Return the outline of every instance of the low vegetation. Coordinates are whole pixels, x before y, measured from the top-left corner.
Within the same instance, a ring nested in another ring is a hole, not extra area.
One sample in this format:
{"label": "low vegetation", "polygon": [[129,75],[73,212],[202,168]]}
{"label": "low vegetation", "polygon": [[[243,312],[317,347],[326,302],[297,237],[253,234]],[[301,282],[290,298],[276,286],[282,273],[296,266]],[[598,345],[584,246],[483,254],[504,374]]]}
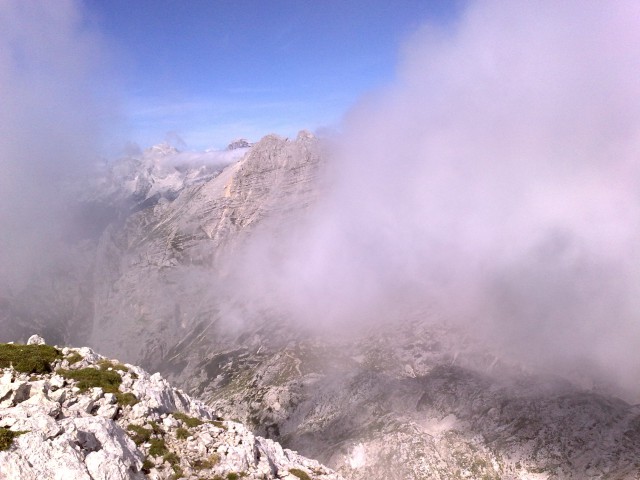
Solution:
{"label": "low vegetation", "polygon": [[177,439],[184,440],[191,436],[191,432],[187,429],[182,427],[180,427],[176,429],[176,435]]}
{"label": "low vegetation", "polygon": [[77,381],[77,385],[81,392],[85,392],[90,388],[100,387],[106,393],[115,393],[119,391],[119,387],[122,381],[121,375],[115,371],[111,370],[96,369],[89,367],[76,370],[57,369],[57,373],[65,378]]}
{"label": "low vegetation", "polygon": [[52,363],[62,358],[62,352],[54,347],[47,345],[0,344],[0,368],[9,368],[11,365],[16,371],[31,374],[40,374],[49,373],[53,370]]}
{"label": "low vegetation", "polygon": [[149,453],[151,456],[158,457],[163,456],[169,453],[165,443],[164,439],[158,438],[154,438],[149,441],[150,444]]}
{"label": "low vegetation", "polygon": [[289,468],[289,473],[293,475],[302,480],[312,480],[310,476],[304,471],[300,469],[294,468],[290,469]]}
{"label": "low vegetation", "polygon": [[124,392],[117,391],[119,392],[115,392],[116,399],[118,404],[122,406],[132,406],[138,403],[139,400],[137,398],[133,393],[129,392]]}
{"label": "low vegetation", "polygon": [[72,365],[80,361],[84,358],[81,354],[77,352],[72,353],[66,357],[66,359],[69,365]]}
{"label": "low vegetation", "polygon": [[122,377],[116,370],[104,368],[97,369],[89,367],[75,370],[59,369],[56,372],[65,378],[77,381],[77,385],[81,392],[85,392],[91,388],[99,387],[106,393],[114,393],[118,403],[123,406],[136,404],[138,400],[135,395],[129,392],[124,393],[119,391],[119,387],[122,382]]}
{"label": "low vegetation", "polygon": [[0,451],[8,450],[11,446],[15,437],[16,437],[27,432],[22,431],[12,431],[6,428],[0,428]]}
{"label": "low vegetation", "polygon": [[128,424],[127,430],[130,432],[129,435],[132,439],[136,445],[140,445],[149,441],[152,434],[152,430],[146,428],[138,425],[132,424]]}
{"label": "low vegetation", "polygon": [[194,428],[204,423],[203,421],[197,418],[193,417],[191,417],[183,413],[179,412],[174,412],[173,414],[174,418],[175,418],[182,421],[185,425],[190,428]]}
{"label": "low vegetation", "polygon": [[[226,430],[227,430],[227,426],[222,423],[224,422],[217,420],[213,420],[209,422],[211,424],[218,428],[220,428]],[[239,421],[238,423],[240,423]]]}
{"label": "low vegetation", "polygon": [[220,455],[215,453],[211,455],[206,459],[198,459],[192,463],[192,467],[197,470],[203,470],[212,468],[220,462]]}
{"label": "low vegetation", "polygon": [[149,471],[155,466],[153,462],[147,457],[143,462],[142,468],[142,472],[147,474],[151,472]]}

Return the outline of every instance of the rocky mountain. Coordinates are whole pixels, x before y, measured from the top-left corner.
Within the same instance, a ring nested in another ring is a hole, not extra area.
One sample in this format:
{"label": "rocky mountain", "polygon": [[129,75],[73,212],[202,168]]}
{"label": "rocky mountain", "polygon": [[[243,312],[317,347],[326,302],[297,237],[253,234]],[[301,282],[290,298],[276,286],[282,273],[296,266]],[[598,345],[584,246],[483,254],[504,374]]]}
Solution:
{"label": "rocky mountain", "polygon": [[[302,131],[295,140],[269,135],[254,145],[236,142],[243,156],[216,172],[202,170],[194,163],[182,170],[158,160],[178,153],[163,146],[126,161],[90,197],[91,208],[105,208],[113,212],[92,234],[79,239],[25,289],[0,299],[4,339],[23,338],[36,327],[59,343],[91,346],[111,356],[155,370],[226,418],[242,420],[252,432],[317,459],[351,479],[586,479],[640,479],[640,410],[584,379],[562,378],[552,372],[537,371],[503,357],[462,330],[434,317],[427,305],[414,311],[397,310],[397,318],[373,318],[366,331],[312,334],[260,296],[250,275],[238,275],[244,265],[271,256],[291,240],[291,233],[314,208],[324,189],[321,180],[325,155],[322,144],[312,135]],[[265,239],[262,248],[256,256],[256,239]]]}
{"label": "rocky mountain", "polygon": [[87,348],[58,348],[45,345],[41,337],[32,336],[28,345],[0,344],[0,367],[4,367],[0,379],[0,480],[54,479],[74,480],[155,479],[299,479],[340,480],[340,476],[316,462],[285,449],[273,441],[255,436],[239,423],[222,419],[210,408],[169,385],[158,373],[151,375],[141,368],[104,357]]}

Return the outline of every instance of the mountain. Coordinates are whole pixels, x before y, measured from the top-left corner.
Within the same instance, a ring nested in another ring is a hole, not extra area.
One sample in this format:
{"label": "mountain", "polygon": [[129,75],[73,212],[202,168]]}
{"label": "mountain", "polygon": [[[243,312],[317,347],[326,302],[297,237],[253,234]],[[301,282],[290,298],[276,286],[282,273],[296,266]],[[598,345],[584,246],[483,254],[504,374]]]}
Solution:
{"label": "mountain", "polygon": [[277,305],[281,299],[264,284],[262,272],[276,264],[287,249],[295,245],[298,229],[314,212],[324,193],[323,172],[328,160],[323,142],[303,131],[293,140],[271,134],[253,145],[237,142],[236,159],[214,171],[205,164],[177,162],[177,151],[163,145],[135,155],[99,174],[80,197],[90,212],[110,212],[98,226],[79,235],[21,291],[10,292],[0,299],[1,337],[24,338],[36,328],[60,344],[88,345],[109,355],[157,372],[225,417],[240,420],[256,434],[317,459],[350,479],[449,479],[453,478],[528,479],[640,479],[640,409],[593,383],[531,368],[503,356],[461,328],[434,317],[428,306],[396,309],[395,318],[372,318],[365,328],[340,331],[314,330]]}
{"label": "mountain", "polygon": [[314,461],[282,448],[276,442],[255,436],[239,423],[221,419],[210,408],[169,385],[158,373],[151,375],[139,367],[104,357],[87,348],[58,348],[45,345],[41,337],[32,336],[28,345],[0,344],[0,367],[4,367],[0,379],[0,479],[13,480],[50,479],[81,480],[209,478],[289,479],[341,480],[340,476]]}

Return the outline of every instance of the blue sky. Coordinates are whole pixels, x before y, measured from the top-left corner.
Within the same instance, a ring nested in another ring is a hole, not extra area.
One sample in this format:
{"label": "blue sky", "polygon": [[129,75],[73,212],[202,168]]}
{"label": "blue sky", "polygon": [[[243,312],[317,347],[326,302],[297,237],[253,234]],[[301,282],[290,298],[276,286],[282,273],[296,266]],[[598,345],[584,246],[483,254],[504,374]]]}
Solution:
{"label": "blue sky", "polygon": [[293,136],[299,129],[338,126],[341,116],[363,95],[392,81],[401,44],[425,22],[446,23],[455,16],[457,2],[440,0],[367,1],[305,0],[251,1],[85,0],[85,10],[91,22],[106,37],[124,90],[121,95],[125,135],[142,146],[157,142],[176,133],[192,149],[224,147],[229,140],[242,136],[254,140],[270,132]]}

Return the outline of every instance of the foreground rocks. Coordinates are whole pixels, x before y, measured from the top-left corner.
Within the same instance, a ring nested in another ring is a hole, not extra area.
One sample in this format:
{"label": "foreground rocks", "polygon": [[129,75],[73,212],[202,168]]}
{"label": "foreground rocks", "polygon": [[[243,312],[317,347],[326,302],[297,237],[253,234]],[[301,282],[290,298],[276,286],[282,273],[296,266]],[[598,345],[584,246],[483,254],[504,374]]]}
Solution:
{"label": "foreground rocks", "polygon": [[[283,448],[276,442],[255,436],[239,423],[221,419],[209,408],[172,387],[158,374],[151,375],[139,367],[120,364],[95,353],[87,348],[65,348],[59,351],[59,358],[50,364],[51,372],[38,373],[20,372],[12,367],[0,369],[0,432],[5,442],[0,445],[0,479],[40,480],[51,479],[69,480],[162,479],[298,479],[337,480],[341,477],[315,461]],[[32,342],[32,347],[37,348],[40,342]]]}

